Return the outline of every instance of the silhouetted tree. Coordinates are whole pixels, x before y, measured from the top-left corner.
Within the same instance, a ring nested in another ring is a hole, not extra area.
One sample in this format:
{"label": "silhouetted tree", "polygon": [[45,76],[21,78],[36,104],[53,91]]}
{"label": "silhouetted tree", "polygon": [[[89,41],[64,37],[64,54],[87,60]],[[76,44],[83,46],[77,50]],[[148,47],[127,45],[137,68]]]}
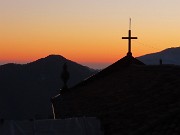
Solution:
{"label": "silhouetted tree", "polygon": [[63,68],[62,75],[61,73],[61,78],[64,84],[63,85],[62,90],[61,88],[60,94],[64,93],[64,91],[68,89],[67,83],[69,79],[70,76],[68,70],[67,69],[67,65],[68,64],[64,63]]}
{"label": "silhouetted tree", "polygon": [[162,59],[159,60],[160,64],[161,66],[162,64]]}

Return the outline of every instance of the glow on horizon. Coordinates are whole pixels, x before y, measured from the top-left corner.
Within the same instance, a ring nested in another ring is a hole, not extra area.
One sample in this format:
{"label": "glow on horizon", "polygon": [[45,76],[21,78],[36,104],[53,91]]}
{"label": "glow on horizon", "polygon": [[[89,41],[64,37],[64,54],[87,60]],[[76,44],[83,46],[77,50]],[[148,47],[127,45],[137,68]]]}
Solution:
{"label": "glow on horizon", "polygon": [[132,42],[133,56],[138,56],[162,50],[166,48],[179,46],[180,32],[179,26],[180,22],[179,14],[180,10],[179,6],[180,2],[179,0],[150,0],[152,1],[144,0],[135,0],[131,1],[123,0],[77,0],[76,1],[72,0],[33,0],[29,1],[25,0],[7,0],[5,1],[0,1],[0,31],[0,63],[10,62],[25,63],[33,61],[42,57],[45,57],[51,54],[58,54],[76,62],[89,64],[94,63],[99,63],[103,65],[105,63],[112,63],[126,55],[127,51],[127,42],[121,39],[122,36],[127,36],[128,32],[128,25],[129,17],[132,17],[132,35],[138,37],[138,40]]}

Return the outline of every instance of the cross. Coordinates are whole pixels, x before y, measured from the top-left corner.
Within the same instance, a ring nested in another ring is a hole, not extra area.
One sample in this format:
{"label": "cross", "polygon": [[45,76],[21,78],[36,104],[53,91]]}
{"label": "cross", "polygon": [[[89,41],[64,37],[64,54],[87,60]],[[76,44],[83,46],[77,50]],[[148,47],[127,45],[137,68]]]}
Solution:
{"label": "cross", "polygon": [[131,37],[131,18],[130,21],[129,32],[128,37],[122,37],[122,39],[128,39],[128,51],[127,55],[130,56],[128,55],[132,56],[131,47],[131,40],[133,39],[137,39],[137,37]]}

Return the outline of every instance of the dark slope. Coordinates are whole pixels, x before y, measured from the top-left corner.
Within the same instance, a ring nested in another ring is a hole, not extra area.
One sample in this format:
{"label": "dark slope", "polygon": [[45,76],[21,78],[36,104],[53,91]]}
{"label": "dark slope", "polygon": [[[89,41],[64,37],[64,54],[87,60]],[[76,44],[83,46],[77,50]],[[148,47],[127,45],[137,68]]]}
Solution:
{"label": "dark slope", "polygon": [[169,48],[164,50],[160,52],[149,54],[142,56],[136,58],[148,65],[155,65],[159,64],[159,60],[162,59],[163,64],[171,64],[180,65],[180,47],[171,47],[173,48]]}
{"label": "dark slope", "polygon": [[66,59],[64,57],[55,55],[50,55],[50,56],[38,60],[34,62],[22,65],[16,64],[8,64],[0,66],[0,118],[9,119],[28,119],[36,117],[37,118],[45,118],[52,117],[52,110],[51,105],[50,98],[59,93],[59,91],[63,84],[60,77],[62,71],[62,67],[65,62],[67,63],[69,74],[70,72],[70,78],[68,84],[70,87],[76,84],[93,74],[96,71]]}

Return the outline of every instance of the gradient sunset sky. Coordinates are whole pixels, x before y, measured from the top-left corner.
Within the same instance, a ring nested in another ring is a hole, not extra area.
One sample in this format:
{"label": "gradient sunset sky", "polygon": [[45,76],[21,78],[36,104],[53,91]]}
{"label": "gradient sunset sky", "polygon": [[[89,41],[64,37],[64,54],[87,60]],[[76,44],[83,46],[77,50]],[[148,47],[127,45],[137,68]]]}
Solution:
{"label": "gradient sunset sky", "polygon": [[160,51],[167,48],[180,46],[180,0],[0,0],[0,63],[2,64],[11,62],[20,63],[27,63],[52,54],[58,54],[76,62],[97,68],[106,66],[116,61],[126,55],[127,51],[127,40],[121,40],[122,35],[127,37],[129,25],[129,18],[132,17],[132,35],[138,37],[138,40],[133,40],[132,44],[133,56],[137,57],[145,54]]}

